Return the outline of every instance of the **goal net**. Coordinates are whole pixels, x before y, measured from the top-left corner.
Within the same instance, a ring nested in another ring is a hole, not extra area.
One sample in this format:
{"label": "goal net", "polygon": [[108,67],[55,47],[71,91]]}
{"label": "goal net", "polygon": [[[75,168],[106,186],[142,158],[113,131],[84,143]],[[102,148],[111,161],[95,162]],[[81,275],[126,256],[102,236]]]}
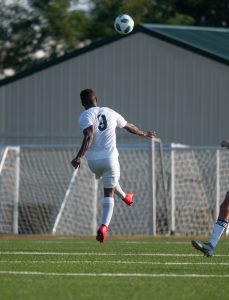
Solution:
{"label": "goal net", "polygon": [[[219,205],[222,201],[229,186],[229,151],[206,147],[163,146],[160,140],[154,139],[147,144],[127,144],[119,146],[121,174],[120,184],[125,192],[131,191],[135,192],[134,204],[130,207],[116,196],[114,212],[109,232],[110,235],[163,235],[173,233],[179,235],[209,235],[219,210]],[[30,147],[6,147],[0,149],[0,233],[37,234],[86,235],[94,235],[100,222],[102,211],[103,188],[100,180],[96,181],[85,160],[79,170],[75,173],[70,163],[75,155],[78,147],[66,146],[32,146]]]}
{"label": "goal net", "polygon": [[[93,178],[90,173],[86,163],[83,163],[78,176],[74,180],[74,184],[70,192],[70,195],[61,215],[59,213],[67,192],[72,177],[73,169],[70,163],[75,154],[76,149],[71,147],[32,147],[28,148],[24,147],[21,150],[21,171],[19,211],[19,233],[36,234],[46,234],[51,233],[55,225],[55,232],[63,234],[91,234],[91,216],[92,212],[89,204],[91,200]],[[56,221],[59,216],[58,224]]]}
{"label": "goal net", "polygon": [[[121,172],[120,184],[124,191],[131,191],[135,193],[134,200],[134,204],[130,207],[125,205],[123,201],[116,196],[115,197],[115,206],[110,228],[108,233],[111,235],[147,235],[160,233],[160,234],[168,232],[168,216],[166,208],[166,193],[162,181],[163,175],[162,168],[163,164],[162,163],[163,155],[160,150],[161,141],[158,139],[154,139],[153,142],[145,145],[128,145],[124,146],[119,149],[119,157]],[[98,197],[98,206],[97,223],[99,223],[102,210],[103,189],[101,181],[99,182]]]}
{"label": "goal net", "polygon": [[209,233],[212,228],[214,221],[214,214],[216,194],[216,151],[207,149],[195,148],[189,147],[173,146],[170,151],[171,161],[171,169],[170,180],[171,202],[171,232],[182,235],[205,235]]}
{"label": "goal net", "polygon": [[[128,208],[122,200],[115,196],[115,207],[109,232],[110,235],[137,235],[152,234],[156,229],[157,224],[153,224],[156,220],[156,211],[153,217],[154,210],[153,205],[156,210],[157,195],[152,195],[152,182],[155,182],[155,186],[158,185],[157,192],[163,194],[163,190],[159,188],[159,183],[162,177],[160,169],[162,166],[160,156],[162,160],[162,154],[159,148],[161,141],[155,139],[152,146],[155,151],[150,150],[150,145],[125,145],[119,148],[120,156],[121,178],[120,183],[124,191],[135,191],[135,204]],[[53,228],[53,233],[66,234],[95,234],[101,217],[102,211],[103,188],[101,179],[97,182],[92,174],[85,168],[72,175],[72,177]],[[157,168],[155,164],[155,172],[153,175],[151,165],[153,161],[159,163]],[[77,202],[78,210],[73,210]],[[161,206],[165,198],[165,197],[160,200]],[[79,228],[83,229],[79,232]]]}
{"label": "goal net", "polygon": [[[0,227],[2,233],[41,234],[91,235],[96,233],[97,227],[100,222],[103,194],[102,181],[96,181],[94,176],[90,171],[85,160],[78,172],[74,172],[70,162],[76,153],[77,149],[72,147],[33,146],[20,148],[20,166],[17,160],[18,151],[5,149],[1,155],[1,173],[0,192],[1,196],[0,211]],[[128,208],[123,201],[115,196],[115,208],[110,229],[110,235],[129,235],[150,234],[159,230],[155,228],[163,220],[163,230],[168,230],[168,221],[165,215],[165,209],[163,209],[163,218],[159,216],[165,197],[161,197],[164,192],[160,183],[162,176],[160,158],[161,153],[159,149],[160,141],[155,139],[153,146],[156,149],[153,153],[149,143],[144,145],[124,145],[120,147],[121,185],[124,190],[135,192],[135,204]],[[152,164],[153,160],[155,167],[154,174],[152,174]],[[17,231],[13,229],[13,224],[17,224]],[[156,187],[153,195],[152,186]],[[152,152],[155,157],[152,160]],[[13,214],[17,215],[16,220]],[[18,185],[16,182],[18,175]],[[153,209],[157,209],[158,213]]]}

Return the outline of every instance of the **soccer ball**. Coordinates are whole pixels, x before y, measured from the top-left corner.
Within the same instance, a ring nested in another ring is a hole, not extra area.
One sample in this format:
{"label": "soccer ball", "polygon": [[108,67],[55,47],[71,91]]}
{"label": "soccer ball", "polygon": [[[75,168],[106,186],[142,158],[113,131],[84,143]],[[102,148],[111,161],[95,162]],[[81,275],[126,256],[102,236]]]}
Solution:
{"label": "soccer ball", "polygon": [[134,26],[134,22],[133,20],[129,15],[123,14],[124,15],[119,15],[115,20],[114,27],[117,32],[121,34],[128,34],[133,30]]}

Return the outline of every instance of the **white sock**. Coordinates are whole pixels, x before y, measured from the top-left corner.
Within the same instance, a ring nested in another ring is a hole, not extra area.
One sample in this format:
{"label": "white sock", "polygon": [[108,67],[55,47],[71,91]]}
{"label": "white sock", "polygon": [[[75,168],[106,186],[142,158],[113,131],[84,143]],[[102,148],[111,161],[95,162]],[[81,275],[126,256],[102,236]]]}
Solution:
{"label": "white sock", "polygon": [[122,189],[119,183],[119,181],[116,186],[115,193],[118,197],[122,199],[125,198],[126,194]]}
{"label": "white sock", "polygon": [[220,238],[227,226],[228,222],[224,220],[220,219],[218,219],[214,226],[212,233],[212,234],[209,241],[214,248],[217,244]]}
{"label": "white sock", "polygon": [[103,202],[103,211],[102,215],[101,224],[103,224],[107,226],[109,226],[113,213],[114,203],[114,198],[110,197],[104,197]]}

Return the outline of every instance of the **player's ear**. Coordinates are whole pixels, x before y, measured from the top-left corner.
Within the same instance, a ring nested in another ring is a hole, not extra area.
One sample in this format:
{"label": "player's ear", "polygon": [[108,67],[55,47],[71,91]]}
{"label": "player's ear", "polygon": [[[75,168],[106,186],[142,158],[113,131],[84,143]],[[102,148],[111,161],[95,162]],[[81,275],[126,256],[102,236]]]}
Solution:
{"label": "player's ear", "polygon": [[81,99],[81,102],[82,106],[85,106],[85,102],[84,99]]}

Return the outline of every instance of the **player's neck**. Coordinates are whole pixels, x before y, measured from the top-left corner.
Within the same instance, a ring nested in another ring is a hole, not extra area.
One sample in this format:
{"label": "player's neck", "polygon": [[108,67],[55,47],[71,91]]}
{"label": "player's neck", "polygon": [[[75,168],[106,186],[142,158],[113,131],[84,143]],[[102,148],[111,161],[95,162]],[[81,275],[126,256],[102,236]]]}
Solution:
{"label": "player's neck", "polygon": [[96,104],[90,104],[92,105],[85,106],[85,110],[87,110],[94,107],[98,107],[97,106]]}

